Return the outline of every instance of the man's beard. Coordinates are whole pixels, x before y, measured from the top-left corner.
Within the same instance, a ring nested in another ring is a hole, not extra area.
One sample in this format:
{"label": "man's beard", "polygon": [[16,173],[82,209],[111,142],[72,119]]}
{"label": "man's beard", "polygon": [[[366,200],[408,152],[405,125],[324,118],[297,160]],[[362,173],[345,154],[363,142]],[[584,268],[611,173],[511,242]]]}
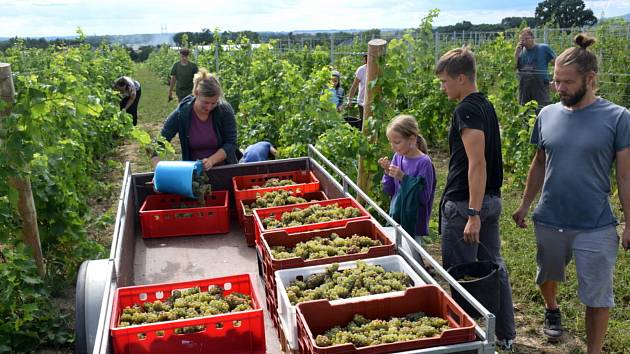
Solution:
{"label": "man's beard", "polygon": [[585,95],[587,91],[586,80],[584,80],[583,83],[582,87],[576,92],[572,95],[568,96],[568,95],[564,97],[560,96],[560,100],[563,105],[567,107],[572,107],[579,103],[583,98]]}

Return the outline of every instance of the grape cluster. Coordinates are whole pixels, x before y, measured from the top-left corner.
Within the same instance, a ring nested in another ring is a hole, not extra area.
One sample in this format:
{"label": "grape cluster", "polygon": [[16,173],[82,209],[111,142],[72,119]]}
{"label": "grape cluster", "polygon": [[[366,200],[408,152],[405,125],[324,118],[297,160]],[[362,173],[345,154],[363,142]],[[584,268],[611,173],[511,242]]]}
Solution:
{"label": "grape cluster", "polygon": [[302,280],[297,279],[289,283],[286,289],[288,298],[292,305],[305,301],[321,299],[335,300],[339,299],[391,292],[404,290],[413,285],[412,279],[403,272],[388,272],[378,265],[370,265],[362,261],[357,261],[355,268],[339,270],[339,264],[335,263],[326,268],[325,272],[313,274]]}
{"label": "grape cluster", "polygon": [[314,204],[304,209],[296,208],[289,212],[283,212],[280,219],[276,219],[274,213],[262,220],[265,229],[269,229],[296,226],[344,219],[362,216],[358,208],[350,207],[345,208],[339,207],[338,203],[328,205],[324,206],[318,204]]}
{"label": "grape cluster", "polygon": [[[131,306],[126,306],[122,311],[119,321],[118,327],[125,327],[142,324],[176,320],[187,318],[192,318],[215,315],[231,312],[236,312],[249,310],[253,309],[250,295],[234,292],[224,296],[222,288],[212,284],[207,292],[201,292],[199,287],[194,287],[182,290],[173,290],[170,297],[164,302],[157,300],[153,302],[149,301]],[[194,328],[183,327],[179,332],[186,333],[195,332]]]}
{"label": "grape cluster", "polygon": [[192,183],[192,189],[193,195],[197,197],[200,206],[206,206],[206,201],[205,197],[207,193],[210,193],[212,189],[210,184],[208,184],[209,178],[205,173],[198,176],[195,174],[193,174]]}
{"label": "grape cluster", "polygon": [[271,247],[271,253],[275,259],[283,259],[296,257],[300,257],[304,259],[317,259],[342,255],[361,253],[366,253],[370,247],[379,246],[383,244],[379,240],[373,239],[367,236],[362,236],[355,234],[350,237],[344,238],[335,233],[331,233],[329,236],[319,237],[319,236],[305,242],[299,242],[293,248],[282,246],[275,246]]}
{"label": "grape cluster", "polygon": [[447,320],[437,317],[429,317],[421,312],[416,312],[403,317],[391,317],[386,320],[378,319],[371,320],[359,315],[355,315],[352,321],[343,327],[337,326],[330,329],[323,334],[316,337],[316,344],[321,347],[326,347],[340,344],[351,343],[358,347],[362,347],[381,344],[415,340],[437,336],[449,328]]}
{"label": "grape cluster", "polygon": [[258,189],[272,187],[285,186],[298,184],[292,180],[284,179],[283,180],[276,178],[271,178],[266,180],[264,184],[262,186],[256,185],[253,186],[249,189]]}
{"label": "grape cluster", "polygon": [[[248,205],[244,205],[244,211],[245,215],[252,215],[252,209],[259,208],[263,208],[295,204],[304,203],[308,201],[301,197],[293,196],[294,192],[285,190],[274,190],[276,191],[266,192],[261,196],[257,192],[255,201]],[[299,190],[295,191],[299,193]]]}

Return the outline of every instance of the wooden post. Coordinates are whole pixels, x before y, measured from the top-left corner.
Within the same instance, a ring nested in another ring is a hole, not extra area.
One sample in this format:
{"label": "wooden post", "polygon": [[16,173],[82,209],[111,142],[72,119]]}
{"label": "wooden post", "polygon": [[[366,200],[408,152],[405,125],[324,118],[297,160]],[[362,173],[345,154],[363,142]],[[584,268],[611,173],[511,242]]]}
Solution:
{"label": "wooden post", "polygon": [[[370,89],[370,82],[375,81],[382,72],[382,68],[379,65],[379,58],[384,55],[387,42],[382,39],[373,39],[368,42],[368,53],[365,95],[363,106],[363,122],[362,131],[363,135],[367,137],[370,144],[376,144],[378,137],[378,133],[372,133],[369,129],[369,121],[374,119],[371,107],[374,96],[379,92],[380,88],[378,85]],[[358,161],[359,165],[358,178],[357,183],[360,189],[367,192],[369,189],[369,183],[370,177],[366,169],[364,157],[360,155]]]}
{"label": "wooden post", "polygon": [[[18,191],[19,195],[18,206],[18,211],[22,219],[22,237],[24,242],[32,249],[37,266],[39,275],[43,277],[45,274],[45,267],[38,230],[37,215],[32,192],[30,178],[28,177],[23,178],[9,177],[9,184]],[[4,63],[0,63],[0,98],[5,101],[11,103],[15,103],[15,92],[12,79],[10,64]],[[10,114],[10,106],[7,110],[0,112],[0,116],[4,116]]]}

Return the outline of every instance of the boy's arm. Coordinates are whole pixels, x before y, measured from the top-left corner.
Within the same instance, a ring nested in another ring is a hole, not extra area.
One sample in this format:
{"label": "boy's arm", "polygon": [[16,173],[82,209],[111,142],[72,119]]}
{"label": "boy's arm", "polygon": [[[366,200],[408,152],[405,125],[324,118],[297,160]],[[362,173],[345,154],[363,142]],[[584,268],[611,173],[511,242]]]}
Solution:
{"label": "boy's arm", "polygon": [[[485,152],[485,135],[483,131],[476,129],[464,128],[461,132],[461,136],[468,160],[469,207],[479,211],[481,210],[487,179]],[[464,230],[464,240],[470,243],[478,243],[481,224],[480,215],[468,216],[468,221]]]}

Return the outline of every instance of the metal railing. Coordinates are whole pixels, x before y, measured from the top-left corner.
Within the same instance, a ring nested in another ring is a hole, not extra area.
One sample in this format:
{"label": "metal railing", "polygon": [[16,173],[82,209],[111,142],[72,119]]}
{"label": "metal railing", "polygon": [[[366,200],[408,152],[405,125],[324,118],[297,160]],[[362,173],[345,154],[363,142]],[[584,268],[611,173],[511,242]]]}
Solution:
{"label": "metal railing", "polygon": [[469,293],[420,245],[394,220],[390,216],[350,179],[347,175],[331,162],[310,143],[308,146],[308,156],[312,163],[323,171],[327,171],[316,159],[322,161],[325,166],[331,170],[341,179],[341,183],[336,182],[335,178],[331,175],[331,180],[334,180],[346,196],[353,197],[351,191],[356,193],[357,197],[370,206],[385,221],[395,229],[395,246],[398,254],[402,256],[409,264],[427,283],[439,285],[435,279],[416,261],[412,255],[401,247],[403,238],[412,250],[420,254],[424,261],[434,269],[436,274],[442,278],[479,312],[485,319],[485,330],[476,324],[476,331],[479,336],[484,339],[484,345],[482,353],[494,348],[495,316],[490,312]]}

